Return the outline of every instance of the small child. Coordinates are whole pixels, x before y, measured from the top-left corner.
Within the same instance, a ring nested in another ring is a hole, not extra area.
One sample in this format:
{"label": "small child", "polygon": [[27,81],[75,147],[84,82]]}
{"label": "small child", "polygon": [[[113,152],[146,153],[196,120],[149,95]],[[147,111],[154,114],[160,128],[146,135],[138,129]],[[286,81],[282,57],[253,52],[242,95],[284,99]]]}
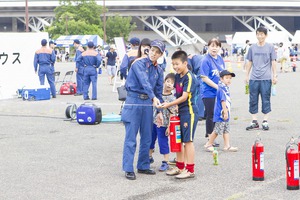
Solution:
{"label": "small child", "polygon": [[166,174],[172,176],[176,175],[175,177],[179,179],[193,178],[195,176],[194,171],[194,157],[195,151],[193,142],[194,138],[194,134],[197,126],[198,118],[198,109],[196,104],[197,88],[199,88],[199,84],[192,72],[188,70],[188,57],[186,52],[182,51],[177,51],[171,56],[173,68],[176,72],[175,78],[176,100],[172,102],[162,104],[161,107],[166,108],[176,105],[178,105],[178,110],[180,118],[181,144],[181,152],[176,152],[176,167],[172,168],[173,169],[167,171]]}
{"label": "small child", "polygon": [[[155,162],[152,156],[152,155],[154,151],[156,139],[158,138],[158,142],[160,151],[160,154],[164,155],[164,159],[160,168],[159,167],[159,171],[165,171],[170,168],[169,167],[168,163],[169,157],[169,149],[168,136],[169,134],[168,129],[169,121],[171,113],[175,113],[176,106],[172,106],[169,110],[164,110],[162,111],[163,117],[163,124],[162,126],[158,126],[156,121],[157,109],[154,109],[154,119],[152,135],[152,142],[150,146],[149,156],[150,162],[151,163]],[[172,93],[172,92],[174,88],[175,75],[174,73],[171,73],[167,74],[164,80],[164,86],[162,99],[166,102],[171,102],[175,100],[176,98]]]}
{"label": "small child", "polygon": [[233,77],[235,77],[235,74],[230,72],[227,70],[223,70],[220,74],[220,81],[218,87],[217,93],[214,110],[214,115],[213,120],[215,123],[214,129],[212,133],[209,138],[209,140],[204,147],[205,147],[207,151],[212,152],[214,149],[213,145],[214,141],[218,135],[223,135],[224,142],[224,146],[223,151],[236,152],[239,148],[230,146],[229,139],[229,135],[230,129],[229,125],[230,113],[230,109],[231,103],[230,98],[229,87],[228,87],[231,83],[232,76]]}

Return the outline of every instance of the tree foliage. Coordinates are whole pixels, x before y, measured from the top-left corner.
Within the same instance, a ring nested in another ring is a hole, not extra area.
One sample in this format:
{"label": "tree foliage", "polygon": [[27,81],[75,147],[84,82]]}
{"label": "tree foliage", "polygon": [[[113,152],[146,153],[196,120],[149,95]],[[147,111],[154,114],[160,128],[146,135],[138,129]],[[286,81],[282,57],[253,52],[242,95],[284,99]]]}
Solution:
{"label": "tree foliage", "polygon": [[[55,13],[55,19],[52,25],[45,30],[50,33],[49,34],[51,38],[55,39],[62,35],[99,35],[102,39],[104,35],[103,30],[103,17],[101,17],[103,11],[103,7],[97,4],[95,0],[60,0],[60,6],[56,7],[54,11]],[[117,15],[112,17],[107,17],[106,22],[106,34],[108,42],[113,42],[113,37],[123,37],[127,39],[130,32],[136,27],[135,24],[131,24],[131,17],[121,17]]]}
{"label": "tree foliage", "polygon": [[106,22],[106,30],[107,38],[108,42],[112,43],[115,36],[116,37],[124,37],[124,38],[126,41],[128,37],[130,32],[136,28],[136,25],[131,23],[132,18],[130,17],[122,17],[118,15],[112,17],[108,17],[107,21]]}

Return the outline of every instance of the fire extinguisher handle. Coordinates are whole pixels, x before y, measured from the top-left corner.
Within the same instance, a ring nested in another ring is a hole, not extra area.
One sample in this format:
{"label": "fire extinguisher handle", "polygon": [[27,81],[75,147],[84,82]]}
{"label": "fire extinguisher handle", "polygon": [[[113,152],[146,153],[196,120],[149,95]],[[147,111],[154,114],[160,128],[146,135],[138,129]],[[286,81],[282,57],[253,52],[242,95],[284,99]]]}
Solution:
{"label": "fire extinguisher handle", "polygon": [[285,156],[286,160],[287,170],[290,171],[290,167],[287,156],[287,151],[288,151],[290,147],[290,143],[289,142],[286,146]]}

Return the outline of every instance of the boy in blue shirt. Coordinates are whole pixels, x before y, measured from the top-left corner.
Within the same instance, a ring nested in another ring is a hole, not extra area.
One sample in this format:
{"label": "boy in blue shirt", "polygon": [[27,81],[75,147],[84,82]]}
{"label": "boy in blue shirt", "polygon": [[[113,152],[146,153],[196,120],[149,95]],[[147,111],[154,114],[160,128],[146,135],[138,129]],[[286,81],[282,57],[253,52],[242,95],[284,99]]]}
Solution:
{"label": "boy in blue shirt", "polygon": [[[195,176],[194,169],[194,157],[195,151],[193,141],[196,128],[198,120],[198,109],[195,101],[196,101],[197,90],[199,86],[199,84],[192,72],[188,70],[188,57],[185,51],[176,51],[171,58],[173,67],[177,74],[175,76],[175,82],[174,86],[176,91],[176,100],[172,102],[166,102],[162,104],[161,108],[168,108],[175,105],[178,105],[178,110],[180,118],[181,141],[182,146],[181,151],[176,153],[176,167],[170,170],[165,174],[172,176],[176,175],[176,178],[181,179],[192,178]],[[187,161],[186,166],[184,161]]]}
{"label": "boy in blue shirt", "polygon": [[236,152],[239,148],[230,146],[229,139],[229,135],[230,129],[229,125],[230,113],[231,102],[230,97],[229,87],[228,87],[231,83],[232,76],[233,77],[235,77],[235,74],[230,72],[227,70],[223,70],[220,74],[220,81],[218,85],[218,87],[216,99],[214,109],[214,113],[213,122],[215,122],[214,130],[209,138],[209,140],[206,144],[205,147],[207,151],[212,152],[214,149],[213,145],[214,141],[218,135],[223,135],[224,141],[224,146],[223,150],[225,151]]}

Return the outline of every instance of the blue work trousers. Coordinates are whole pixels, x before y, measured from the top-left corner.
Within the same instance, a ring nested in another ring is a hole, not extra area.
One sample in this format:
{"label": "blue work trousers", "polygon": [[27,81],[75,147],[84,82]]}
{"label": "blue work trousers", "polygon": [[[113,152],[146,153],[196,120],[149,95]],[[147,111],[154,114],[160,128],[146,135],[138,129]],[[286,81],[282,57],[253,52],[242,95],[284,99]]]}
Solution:
{"label": "blue work trousers", "polygon": [[89,97],[88,90],[89,88],[91,82],[92,84],[92,99],[97,99],[97,78],[98,76],[96,68],[91,66],[86,66],[84,70],[83,81],[83,97],[84,99],[88,99]]}
{"label": "blue work trousers", "polygon": [[45,74],[49,83],[52,96],[56,96],[55,80],[54,73],[54,67],[49,65],[40,65],[39,68],[38,74],[41,86],[45,84]]}
{"label": "blue work trousers", "polygon": [[196,104],[198,108],[198,117],[203,118],[205,117],[205,109],[203,101],[201,97],[202,96],[201,93],[203,90],[202,86],[202,82],[200,81],[199,91],[198,98]]}
{"label": "blue work trousers", "polygon": [[127,96],[122,112],[122,120],[125,126],[126,133],[125,138],[123,152],[123,171],[128,172],[134,172],[133,161],[134,163],[134,156],[136,149],[136,145],[137,143],[136,138],[139,131],[140,133],[140,143],[138,159],[137,164],[137,169],[145,170],[150,168],[149,153],[150,146],[152,139],[153,114],[152,100],[148,99],[144,100],[136,97]]}
{"label": "blue work trousers", "polygon": [[83,67],[79,67],[77,72],[76,75],[77,91],[78,94],[83,94],[83,78],[84,74],[82,73],[84,73],[84,69]]}

